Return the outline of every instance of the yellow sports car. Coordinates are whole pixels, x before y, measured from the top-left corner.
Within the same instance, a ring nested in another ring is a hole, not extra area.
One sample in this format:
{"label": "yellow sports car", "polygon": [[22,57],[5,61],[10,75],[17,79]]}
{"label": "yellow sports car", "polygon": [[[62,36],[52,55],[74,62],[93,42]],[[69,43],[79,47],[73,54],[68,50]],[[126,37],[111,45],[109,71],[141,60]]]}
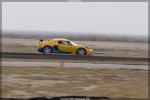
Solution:
{"label": "yellow sports car", "polygon": [[68,40],[69,39],[55,38],[53,39],[45,40],[41,40],[37,43],[38,51],[44,53],[44,54],[48,54],[48,55],[53,53],[66,54],[70,54],[77,55],[81,56],[90,55],[92,54],[93,50],[89,48],[88,47],[83,45],[79,45],[73,42]]}

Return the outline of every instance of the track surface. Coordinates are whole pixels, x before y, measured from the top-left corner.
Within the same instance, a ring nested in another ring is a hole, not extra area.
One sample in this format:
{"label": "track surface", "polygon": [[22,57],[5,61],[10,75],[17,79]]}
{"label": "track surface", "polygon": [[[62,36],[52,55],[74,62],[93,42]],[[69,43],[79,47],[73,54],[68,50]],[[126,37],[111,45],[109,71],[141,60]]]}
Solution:
{"label": "track surface", "polygon": [[148,61],[148,58],[143,58],[127,57],[122,57],[106,56],[82,56],[66,55],[48,55],[33,53],[24,53],[8,52],[1,52],[2,58],[9,58],[24,59],[50,59],[65,60],[85,60],[89,61],[87,60],[92,61],[107,61],[105,60],[110,61]]}

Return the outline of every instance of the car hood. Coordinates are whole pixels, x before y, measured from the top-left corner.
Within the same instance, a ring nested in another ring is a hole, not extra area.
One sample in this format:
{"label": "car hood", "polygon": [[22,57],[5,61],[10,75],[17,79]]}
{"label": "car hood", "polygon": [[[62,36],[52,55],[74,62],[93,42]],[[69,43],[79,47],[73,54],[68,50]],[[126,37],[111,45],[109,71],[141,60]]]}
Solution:
{"label": "car hood", "polygon": [[87,47],[84,45],[78,45],[78,44],[75,46],[82,47]]}
{"label": "car hood", "polygon": [[82,45],[77,45],[77,47],[81,47],[85,48],[90,49],[88,46]]}

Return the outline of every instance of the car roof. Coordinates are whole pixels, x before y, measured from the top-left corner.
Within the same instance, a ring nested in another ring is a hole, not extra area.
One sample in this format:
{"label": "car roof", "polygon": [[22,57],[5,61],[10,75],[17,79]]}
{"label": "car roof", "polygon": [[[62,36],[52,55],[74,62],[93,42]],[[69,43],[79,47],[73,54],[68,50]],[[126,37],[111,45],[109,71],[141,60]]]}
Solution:
{"label": "car roof", "polygon": [[63,40],[68,41],[68,39],[60,38],[53,38],[53,40]]}

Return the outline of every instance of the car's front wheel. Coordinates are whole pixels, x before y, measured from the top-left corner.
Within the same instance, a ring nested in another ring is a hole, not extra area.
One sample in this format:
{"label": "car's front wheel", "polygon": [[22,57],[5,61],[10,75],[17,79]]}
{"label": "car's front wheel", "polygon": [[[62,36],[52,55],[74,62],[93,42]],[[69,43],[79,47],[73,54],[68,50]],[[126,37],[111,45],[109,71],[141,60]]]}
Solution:
{"label": "car's front wheel", "polygon": [[77,55],[80,56],[85,56],[86,54],[86,50],[82,48],[81,48],[77,50]]}
{"label": "car's front wheel", "polygon": [[45,47],[44,48],[43,53],[49,55],[53,52],[52,51],[51,47],[47,46]]}

